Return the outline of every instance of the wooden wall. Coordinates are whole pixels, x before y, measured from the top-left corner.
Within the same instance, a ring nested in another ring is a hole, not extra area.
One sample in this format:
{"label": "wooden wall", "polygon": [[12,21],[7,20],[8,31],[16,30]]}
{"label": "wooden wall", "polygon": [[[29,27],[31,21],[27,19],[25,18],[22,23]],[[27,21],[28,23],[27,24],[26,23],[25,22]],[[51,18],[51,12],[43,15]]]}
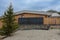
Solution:
{"label": "wooden wall", "polygon": [[3,24],[1,20],[0,21],[0,28],[2,28],[2,24]]}
{"label": "wooden wall", "polygon": [[[58,17],[52,18],[54,17],[49,17],[46,15],[39,14],[27,13],[21,13],[23,14],[15,15],[16,22],[18,23],[18,18],[23,18],[21,17],[25,18],[34,17],[43,17],[44,19],[43,21],[45,25],[46,23],[47,25],[50,24],[60,24],[60,18]],[[2,26],[2,22],[0,20],[0,29]]]}
{"label": "wooden wall", "polygon": [[48,18],[44,18],[44,24],[60,24],[60,18],[58,17],[46,17]]}
{"label": "wooden wall", "polygon": [[[34,14],[30,13],[32,14],[28,13],[22,13],[24,14],[17,15],[15,16],[16,22],[18,22],[18,18],[25,18],[36,17],[43,17],[44,18],[49,16],[45,15],[38,14]],[[43,21],[44,21],[44,20],[43,19]]]}

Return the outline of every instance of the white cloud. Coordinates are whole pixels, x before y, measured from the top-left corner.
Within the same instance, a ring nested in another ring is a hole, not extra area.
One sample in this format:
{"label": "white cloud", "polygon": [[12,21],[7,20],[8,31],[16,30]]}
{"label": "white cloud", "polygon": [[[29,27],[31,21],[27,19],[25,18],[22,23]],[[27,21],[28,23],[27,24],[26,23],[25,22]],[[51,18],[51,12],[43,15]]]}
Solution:
{"label": "white cloud", "polygon": [[40,3],[45,2],[51,2],[55,0],[24,0],[23,3],[28,4],[36,3],[37,2],[42,2]]}
{"label": "white cloud", "polygon": [[60,11],[60,5],[58,3],[57,5],[49,6],[45,8],[41,9],[45,11],[50,10],[55,10]]}
{"label": "white cloud", "polygon": [[[54,0],[21,0],[19,3],[19,0],[13,0],[13,5],[17,8],[19,8],[20,5],[21,9],[28,8],[29,8],[36,5],[36,6],[40,5],[38,6],[46,6],[50,4],[45,2],[52,2]],[[15,2],[14,3],[14,1],[15,1]],[[39,4],[38,5],[38,3],[39,3]]]}
{"label": "white cloud", "polygon": [[[60,10],[60,1],[56,0],[3,0],[2,6],[3,10],[2,9],[0,9],[1,10],[3,11],[0,11],[0,14],[2,12],[4,12],[4,9],[5,11],[8,6],[9,6],[10,2],[12,2],[14,10],[17,11],[29,9],[27,10],[41,10],[39,9],[44,10],[50,10],[48,9]],[[0,2],[0,7],[1,7],[1,3]],[[2,0],[0,0],[0,1],[1,1]],[[3,9],[3,7],[4,7],[4,8]]]}

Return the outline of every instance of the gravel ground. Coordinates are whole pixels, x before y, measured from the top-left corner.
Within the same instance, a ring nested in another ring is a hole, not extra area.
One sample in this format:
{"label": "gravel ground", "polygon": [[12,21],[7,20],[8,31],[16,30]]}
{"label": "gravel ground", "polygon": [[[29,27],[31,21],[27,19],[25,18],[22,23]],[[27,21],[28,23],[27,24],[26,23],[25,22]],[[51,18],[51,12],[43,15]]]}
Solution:
{"label": "gravel ground", "polygon": [[49,30],[20,30],[16,32],[15,33],[13,36],[5,38],[4,40],[60,40],[60,34],[59,36],[60,30],[56,29],[51,29]]}

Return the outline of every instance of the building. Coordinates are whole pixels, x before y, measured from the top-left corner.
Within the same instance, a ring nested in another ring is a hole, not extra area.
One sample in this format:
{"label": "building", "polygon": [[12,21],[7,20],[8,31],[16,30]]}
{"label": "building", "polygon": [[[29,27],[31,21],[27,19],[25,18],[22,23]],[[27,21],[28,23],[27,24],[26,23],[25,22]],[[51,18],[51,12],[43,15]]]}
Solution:
{"label": "building", "polygon": [[[23,10],[25,11],[20,11],[15,13],[16,22],[19,24],[26,24],[26,25],[30,24],[34,24],[37,25],[35,24],[40,25],[60,25],[60,15],[58,13],[54,13],[41,11],[31,11]],[[2,27],[2,23],[3,24],[0,20],[0,27]]]}

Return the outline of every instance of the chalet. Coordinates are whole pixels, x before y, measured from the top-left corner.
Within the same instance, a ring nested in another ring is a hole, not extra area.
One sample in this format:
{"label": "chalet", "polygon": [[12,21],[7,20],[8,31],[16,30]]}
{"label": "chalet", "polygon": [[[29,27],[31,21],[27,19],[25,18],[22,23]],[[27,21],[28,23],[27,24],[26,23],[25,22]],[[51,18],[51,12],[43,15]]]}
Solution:
{"label": "chalet", "polygon": [[[15,18],[17,23],[19,24],[23,24],[28,25],[29,24],[42,25],[60,25],[60,15],[57,13],[48,12],[40,11],[30,11],[24,10],[26,11],[20,11],[15,13]],[[3,24],[0,20],[0,27],[2,27],[2,23]]]}

